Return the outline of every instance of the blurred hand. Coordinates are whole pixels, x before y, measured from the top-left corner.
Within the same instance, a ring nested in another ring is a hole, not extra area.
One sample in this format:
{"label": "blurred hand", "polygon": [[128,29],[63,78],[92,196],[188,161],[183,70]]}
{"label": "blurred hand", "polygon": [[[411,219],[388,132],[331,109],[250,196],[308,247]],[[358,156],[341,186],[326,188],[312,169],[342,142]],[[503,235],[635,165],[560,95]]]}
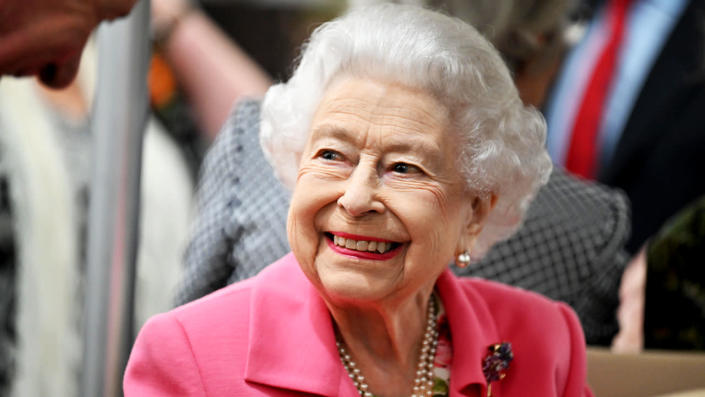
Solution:
{"label": "blurred hand", "polygon": [[612,350],[617,353],[638,353],[643,349],[644,339],[643,327],[644,321],[645,298],[647,265],[646,260],[646,250],[643,248],[639,253],[626,267],[621,280],[619,292],[620,300],[620,304],[617,310],[617,318],[619,325],[619,331],[612,342]]}
{"label": "blurred hand", "polygon": [[77,72],[83,48],[92,30],[103,20],[111,20],[125,15],[129,12],[136,0],[0,0],[0,75],[30,76],[37,75],[45,85],[55,88],[65,87],[73,80]]}

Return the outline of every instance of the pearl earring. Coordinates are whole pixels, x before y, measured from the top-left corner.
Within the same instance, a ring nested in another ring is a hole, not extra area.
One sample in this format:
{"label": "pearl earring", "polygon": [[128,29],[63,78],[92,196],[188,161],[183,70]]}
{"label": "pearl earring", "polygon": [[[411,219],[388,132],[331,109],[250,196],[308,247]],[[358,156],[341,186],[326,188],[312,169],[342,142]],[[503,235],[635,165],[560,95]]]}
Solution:
{"label": "pearl earring", "polygon": [[469,252],[466,250],[456,256],[456,266],[463,268],[467,267],[470,263],[471,262],[471,258]]}

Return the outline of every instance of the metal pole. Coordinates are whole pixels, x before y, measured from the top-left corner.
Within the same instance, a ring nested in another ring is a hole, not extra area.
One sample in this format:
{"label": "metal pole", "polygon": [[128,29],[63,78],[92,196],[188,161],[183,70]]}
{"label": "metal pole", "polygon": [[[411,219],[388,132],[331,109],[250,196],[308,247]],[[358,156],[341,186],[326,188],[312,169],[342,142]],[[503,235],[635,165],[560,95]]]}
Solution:
{"label": "metal pole", "polygon": [[89,219],[84,322],[85,341],[81,385],[81,397],[113,397],[122,395],[121,379],[133,339],[133,306],[139,211],[140,175],[143,133],[148,112],[146,79],[150,52],[148,29],[149,23],[149,0],[140,0],[127,18],[101,26],[98,33],[99,59],[97,86],[92,121],[94,168],[92,177]]}

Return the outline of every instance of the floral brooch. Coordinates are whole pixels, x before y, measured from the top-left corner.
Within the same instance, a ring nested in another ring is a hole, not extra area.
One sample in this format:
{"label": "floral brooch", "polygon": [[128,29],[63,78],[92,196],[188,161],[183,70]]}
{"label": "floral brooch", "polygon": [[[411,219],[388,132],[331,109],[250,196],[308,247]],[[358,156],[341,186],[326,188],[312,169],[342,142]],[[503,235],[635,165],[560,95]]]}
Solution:
{"label": "floral brooch", "polygon": [[512,351],[511,343],[507,342],[503,342],[501,343],[493,344],[488,347],[489,352],[482,362],[482,367],[483,373],[487,381],[487,397],[491,397],[491,382],[502,380],[506,375],[506,371],[509,367],[510,363],[513,359],[514,355]]}

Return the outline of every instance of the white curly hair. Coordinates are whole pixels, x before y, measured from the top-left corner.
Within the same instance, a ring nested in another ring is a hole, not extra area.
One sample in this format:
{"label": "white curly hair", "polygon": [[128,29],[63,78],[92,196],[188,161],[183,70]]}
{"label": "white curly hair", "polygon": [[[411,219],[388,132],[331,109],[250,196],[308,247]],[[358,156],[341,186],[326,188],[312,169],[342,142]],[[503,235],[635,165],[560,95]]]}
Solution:
{"label": "white curly hair", "polygon": [[272,86],[268,91],[262,104],[260,139],[263,150],[281,181],[290,188],[295,184],[299,161],[307,140],[312,117],[328,84],[337,76],[346,75],[393,82],[426,90],[434,95],[450,110],[455,127],[461,136],[463,148],[458,164],[466,178],[469,195],[496,196],[497,201],[476,241],[472,254],[475,259],[483,256],[494,243],[511,235],[520,225],[525,211],[536,192],[548,179],[552,165],[544,146],[546,131],[545,121],[539,112],[521,102],[509,72],[496,50],[476,29],[458,19],[415,6],[392,4],[382,4],[355,10],[316,29],[305,46],[299,62],[290,81]]}

